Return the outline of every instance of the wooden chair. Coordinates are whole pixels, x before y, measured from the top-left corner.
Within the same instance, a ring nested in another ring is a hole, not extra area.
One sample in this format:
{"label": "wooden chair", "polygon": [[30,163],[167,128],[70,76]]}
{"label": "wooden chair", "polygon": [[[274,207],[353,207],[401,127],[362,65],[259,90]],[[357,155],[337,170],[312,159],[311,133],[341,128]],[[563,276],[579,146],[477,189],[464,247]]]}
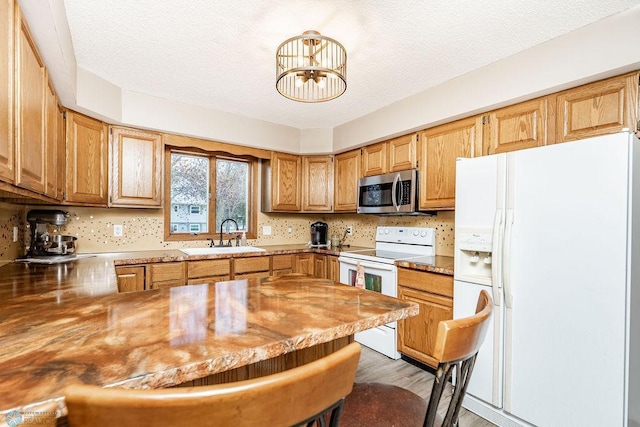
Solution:
{"label": "wooden chair", "polygon": [[120,389],[86,385],[73,385],[66,389],[65,397],[70,427],[87,426],[116,425],[121,427],[132,426],[288,426],[310,424],[320,419],[329,419],[329,426],[338,426],[344,398],[352,389],[360,353],[360,344],[352,343],[336,352],[304,365],[282,372],[254,379],[210,386],[149,390]]}
{"label": "wooden chair", "polygon": [[[345,401],[340,427],[365,426],[422,426],[426,427],[439,426],[457,426],[459,412],[473,368],[478,351],[485,337],[493,307],[490,295],[484,290],[480,293],[475,316],[439,322],[435,344],[434,357],[439,361],[428,405],[424,399],[411,391],[392,385],[377,383],[357,383]],[[454,388],[444,419],[438,416],[437,410],[446,385],[451,378],[456,369]]]}

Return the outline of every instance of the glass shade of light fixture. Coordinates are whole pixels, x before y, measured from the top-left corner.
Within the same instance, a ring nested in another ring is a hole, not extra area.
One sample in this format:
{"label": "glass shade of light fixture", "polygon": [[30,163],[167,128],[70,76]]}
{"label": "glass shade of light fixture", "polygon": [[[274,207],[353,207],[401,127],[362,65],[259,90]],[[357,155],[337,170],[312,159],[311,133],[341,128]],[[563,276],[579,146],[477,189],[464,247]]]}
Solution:
{"label": "glass shade of light fixture", "polygon": [[306,31],[300,36],[292,37],[281,44],[278,48],[276,54],[276,87],[279,93],[292,100],[303,102],[322,102],[336,98],[344,93],[346,89],[346,51],[340,43],[315,31]]}

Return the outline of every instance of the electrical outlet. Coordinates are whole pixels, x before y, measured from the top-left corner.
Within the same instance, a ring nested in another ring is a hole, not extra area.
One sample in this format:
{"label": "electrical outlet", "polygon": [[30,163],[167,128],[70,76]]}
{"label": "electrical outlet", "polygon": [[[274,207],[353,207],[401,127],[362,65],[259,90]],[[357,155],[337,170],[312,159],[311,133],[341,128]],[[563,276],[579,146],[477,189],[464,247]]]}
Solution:
{"label": "electrical outlet", "polygon": [[123,225],[119,224],[114,224],[113,229],[113,233],[114,237],[122,237],[123,235]]}
{"label": "electrical outlet", "polygon": [[267,236],[272,234],[272,230],[271,226],[263,226],[263,235]]}
{"label": "electrical outlet", "polygon": [[292,234],[292,228],[290,225],[287,229],[288,234]]}
{"label": "electrical outlet", "polygon": [[353,233],[353,226],[349,225],[351,226],[347,226],[346,229],[347,235],[352,235]]}
{"label": "electrical outlet", "polygon": [[18,228],[19,227],[15,226],[13,228],[13,242],[17,242],[18,240]]}

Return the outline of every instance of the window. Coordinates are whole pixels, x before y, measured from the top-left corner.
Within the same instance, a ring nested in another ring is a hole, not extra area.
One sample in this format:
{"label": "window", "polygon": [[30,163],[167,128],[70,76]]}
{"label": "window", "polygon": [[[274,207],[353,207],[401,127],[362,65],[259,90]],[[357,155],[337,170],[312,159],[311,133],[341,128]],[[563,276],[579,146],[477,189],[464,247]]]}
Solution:
{"label": "window", "polygon": [[170,185],[167,186],[167,206],[165,210],[165,222],[169,224],[167,228],[167,240],[189,240],[219,237],[221,223],[226,219],[234,220],[225,222],[223,233],[236,234],[236,224],[239,232],[246,231],[247,237],[255,238],[256,211],[255,192],[250,192],[256,177],[257,162],[253,160],[197,151],[169,149],[167,156],[167,164],[171,165],[168,172]]}

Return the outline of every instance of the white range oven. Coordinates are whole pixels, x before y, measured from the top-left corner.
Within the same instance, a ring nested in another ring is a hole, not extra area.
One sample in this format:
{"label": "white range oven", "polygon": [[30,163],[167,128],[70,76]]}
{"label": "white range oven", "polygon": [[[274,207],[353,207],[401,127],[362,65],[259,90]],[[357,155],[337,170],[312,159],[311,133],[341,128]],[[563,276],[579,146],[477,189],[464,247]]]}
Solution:
{"label": "white range oven", "polygon": [[[358,283],[368,290],[397,298],[397,268],[394,261],[435,255],[435,229],[422,227],[396,227],[378,226],[376,232],[376,241],[375,248],[371,249],[348,251],[341,252],[339,259],[340,265],[340,282],[346,284],[354,286]],[[400,354],[397,350],[396,321],[385,325],[354,334],[356,341],[393,359],[400,359]],[[362,278],[357,277],[360,269]]]}

